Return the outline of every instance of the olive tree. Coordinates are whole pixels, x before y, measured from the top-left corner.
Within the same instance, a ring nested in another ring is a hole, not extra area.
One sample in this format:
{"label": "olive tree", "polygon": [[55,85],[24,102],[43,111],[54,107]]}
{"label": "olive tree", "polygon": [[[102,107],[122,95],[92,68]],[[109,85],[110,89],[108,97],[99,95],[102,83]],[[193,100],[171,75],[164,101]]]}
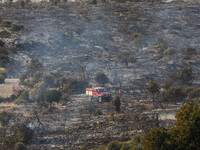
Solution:
{"label": "olive tree", "polygon": [[95,79],[99,84],[104,86],[105,84],[109,82],[109,80],[107,76],[102,72],[98,72],[95,76]]}

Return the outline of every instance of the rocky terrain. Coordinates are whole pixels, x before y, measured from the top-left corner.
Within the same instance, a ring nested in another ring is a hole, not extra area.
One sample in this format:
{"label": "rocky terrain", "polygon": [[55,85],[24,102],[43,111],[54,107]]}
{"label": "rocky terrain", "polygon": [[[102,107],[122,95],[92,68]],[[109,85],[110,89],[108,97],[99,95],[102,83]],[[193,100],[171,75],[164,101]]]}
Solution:
{"label": "rocky terrain", "polygon": [[[17,79],[20,74],[26,71],[27,66],[32,58],[36,57],[44,64],[45,72],[49,72],[74,77],[80,77],[83,72],[88,82],[92,85],[96,84],[94,77],[97,72],[104,72],[108,77],[111,82],[107,85],[112,91],[112,88],[122,86],[123,91],[121,111],[118,115],[110,103],[104,103],[92,102],[83,94],[75,94],[71,96],[69,101],[63,101],[55,105],[55,108],[50,112],[37,107],[35,103],[24,105],[19,105],[8,103],[1,103],[0,106],[1,111],[6,110],[14,113],[15,115],[12,120],[11,124],[17,122],[25,122],[29,116],[32,120],[27,125],[34,130],[34,136],[31,144],[28,144],[28,149],[38,150],[43,149],[53,150],[60,149],[91,149],[107,143],[112,140],[128,140],[134,135],[150,129],[154,127],[163,126],[168,128],[175,123],[175,116],[174,111],[180,107],[181,103],[170,103],[163,101],[159,102],[151,100],[147,93],[146,88],[149,79],[152,79],[162,85],[169,72],[175,72],[185,67],[192,67],[195,79],[189,84],[199,88],[199,70],[200,60],[199,55],[200,25],[200,3],[141,3],[128,2],[124,3],[117,3],[113,2],[105,3],[101,0],[95,5],[88,2],[79,2],[54,5],[47,3],[26,4],[24,8],[16,4],[0,4],[0,15],[3,19],[10,20],[15,23],[24,25],[24,29],[18,33],[13,34],[10,38],[2,38],[7,47],[12,47],[12,51],[9,55],[10,62],[6,66],[9,78],[0,87],[2,97],[11,95],[15,87],[19,88]],[[126,52],[135,60],[126,64],[120,60],[120,55]],[[197,53],[189,58],[185,56],[184,52],[187,47],[195,48]]]}
{"label": "rocky terrain", "polygon": [[[32,57],[38,57],[45,65],[46,70],[53,72],[57,72],[68,75],[80,75],[80,68],[84,68],[84,72],[90,77],[94,77],[95,73],[99,71],[104,71],[110,78],[113,83],[116,82],[114,78],[119,78],[125,86],[127,83],[136,84],[146,78],[150,77],[163,79],[169,72],[174,71],[184,66],[192,66],[198,73],[199,59],[198,55],[190,60],[184,59],[183,52],[186,47],[192,47],[199,51],[199,3],[171,4],[132,3],[114,3],[93,5],[85,3],[68,4],[59,6],[50,6],[47,4],[42,4],[28,5],[23,9],[16,6],[1,6],[1,16],[7,19],[11,19],[17,22],[25,25],[25,29],[15,41],[17,55],[10,56],[14,63],[9,71],[11,75],[19,74],[19,70],[23,71],[25,65],[29,62]],[[129,68],[125,67],[124,64],[119,61],[118,54],[124,51],[129,51],[138,62],[133,63],[129,63]]]}

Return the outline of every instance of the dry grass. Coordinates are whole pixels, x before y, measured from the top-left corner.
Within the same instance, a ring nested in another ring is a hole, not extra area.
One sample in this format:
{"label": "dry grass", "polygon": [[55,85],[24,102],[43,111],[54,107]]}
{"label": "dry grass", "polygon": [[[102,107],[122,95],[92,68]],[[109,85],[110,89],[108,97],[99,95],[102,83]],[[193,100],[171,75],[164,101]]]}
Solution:
{"label": "dry grass", "polygon": [[23,86],[19,85],[19,79],[6,79],[4,84],[0,84],[0,96],[4,98],[7,98],[14,94],[16,90],[24,89],[23,88]]}

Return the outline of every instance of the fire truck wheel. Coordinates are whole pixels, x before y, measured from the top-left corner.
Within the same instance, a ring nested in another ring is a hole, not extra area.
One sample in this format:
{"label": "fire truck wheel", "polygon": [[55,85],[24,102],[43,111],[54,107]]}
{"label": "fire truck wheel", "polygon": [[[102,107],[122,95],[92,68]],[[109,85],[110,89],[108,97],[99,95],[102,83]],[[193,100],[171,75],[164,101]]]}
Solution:
{"label": "fire truck wheel", "polygon": [[98,97],[99,104],[100,103],[102,102],[102,98],[100,97]]}

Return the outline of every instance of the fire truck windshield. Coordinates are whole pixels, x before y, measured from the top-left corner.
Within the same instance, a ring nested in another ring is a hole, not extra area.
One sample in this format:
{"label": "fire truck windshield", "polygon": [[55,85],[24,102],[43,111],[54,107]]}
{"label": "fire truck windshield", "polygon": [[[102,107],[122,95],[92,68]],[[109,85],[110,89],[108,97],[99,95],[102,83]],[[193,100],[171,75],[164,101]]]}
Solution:
{"label": "fire truck windshield", "polygon": [[97,92],[100,93],[107,92],[106,89],[97,89]]}

